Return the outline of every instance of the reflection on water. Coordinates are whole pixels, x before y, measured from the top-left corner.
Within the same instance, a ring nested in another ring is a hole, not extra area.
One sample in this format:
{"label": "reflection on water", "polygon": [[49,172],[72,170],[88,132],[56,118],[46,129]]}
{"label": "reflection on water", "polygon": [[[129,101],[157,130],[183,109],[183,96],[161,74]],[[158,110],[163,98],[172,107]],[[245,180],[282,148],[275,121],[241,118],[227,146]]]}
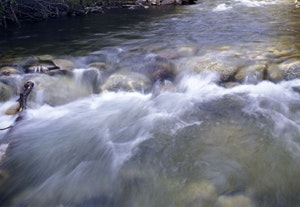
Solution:
{"label": "reflection on water", "polygon": [[[30,73],[0,77],[2,82],[11,86],[26,80],[34,80],[35,86],[29,100],[27,113],[23,120],[15,123],[16,115],[6,115],[7,111],[17,98],[18,88],[6,101],[0,103],[0,129],[13,124],[12,130],[0,131],[0,206],[122,206],[126,207],[139,206],[213,206],[217,207],[236,206],[265,206],[270,207],[291,206],[296,207],[299,203],[300,181],[299,177],[300,148],[299,131],[300,97],[297,91],[300,82],[297,78],[297,64],[299,60],[299,14],[291,4],[278,1],[229,0],[225,1],[201,1],[195,5],[187,7],[172,7],[144,10],[114,10],[104,15],[42,22],[25,26],[18,30],[1,33],[1,60],[6,64],[20,64],[34,56],[47,54],[58,58],[65,57],[73,62],[75,70],[51,71],[47,74]],[[147,74],[153,65],[157,68],[171,68],[175,74],[167,80],[154,82]],[[237,79],[242,75],[231,68],[242,68],[250,65],[258,66],[268,70],[271,82],[260,76],[259,70],[251,68],[247,72],[256,72],[242,80]],[[105,90],[103,83],[115,74],[126,90]],[[294,63],[290,76],[277,80],[272,70]],[[135,76],[154,87],[148,90],[134,90]],[[233,76],[236,80],[236,86],[225,88]],[[224,67],[220,74],[204,71],[208,68],[212,70]],[[145,74],[137,73],[144,70]]]}

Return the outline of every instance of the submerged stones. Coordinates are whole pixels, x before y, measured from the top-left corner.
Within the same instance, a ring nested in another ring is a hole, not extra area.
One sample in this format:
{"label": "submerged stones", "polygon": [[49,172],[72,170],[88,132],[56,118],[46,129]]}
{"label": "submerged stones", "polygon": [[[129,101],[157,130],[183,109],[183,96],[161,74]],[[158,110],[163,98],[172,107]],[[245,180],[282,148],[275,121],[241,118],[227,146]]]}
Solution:
{"label": "submerged stones", "polygon": [[[118,49],[118,57],[108,55],[104,52],[94,53],[88,56],[76,58],[67,56],[59,57],[55,57],[51,55],[43,55],[24,58],[20,58],[13,63],[0,66],[0,91],[1,89],[0,101],[7,101],[18,93],[22,81],[32,79],[37,81],[37,87],[33,93],[34,100],[40,103],[46,103],[52,105],[57,105],[66,103],[91,94],[96,94],[106,91],[119,91],[149,93],[156,95],[166,91],[177,92],[176,83],[180,82],[181,78],[186,74],[197,74],[209,71],[218,74],[216,84],[229,88],[237,86],[241,84],[256,84],[262,81],[266,81],[277,82],[285,80],[291,80],[300,78],[300,60],[288,50],[272,48],[267,48],[267,54],[246,54],[234,52],[232,48],[224,46],[216,51],[209,51],[205,53],[199,53],[199,48],[192,46],[181,46],[172,50],[168,49],[161,51],[156,54],[152,53],[139,57],[133,57],[128,53]],[[268,61],[268,57],[278,58],[278,61]]]}

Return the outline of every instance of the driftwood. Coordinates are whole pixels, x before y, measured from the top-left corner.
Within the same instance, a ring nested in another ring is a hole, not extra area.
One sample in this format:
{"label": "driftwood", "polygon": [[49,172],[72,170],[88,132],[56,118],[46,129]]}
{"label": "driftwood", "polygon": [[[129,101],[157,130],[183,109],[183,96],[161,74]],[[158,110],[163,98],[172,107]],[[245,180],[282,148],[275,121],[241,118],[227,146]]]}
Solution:
{"label": "driftwood", "polygon": [[[19,106],[16,111],[17,111],[18,115],[18,116],[15,122],[16,122],[22,119],[23,117],[23,113],[20,112],[23,112],[27,107],[27,99],[30,93],[31,92],[34,85],[35,84],[31,81],[27,81],[24,85],[23,87],[23,91],[21,92],[18,100],[17,101],[19,102]],[[14,125],[12,125],[1,129],[0,130],[5,130],[10,128]]]}
{"label": "driftwood", "polygon": [[27,100],[28,96],[30,93],[34,85],[34,83],[30,81],[27,81],[24,85],[23,91],[24,92],[20,93],[20,96],[18,100],[19,104],[18,112],[22,112],[23,110],[27,108]]}

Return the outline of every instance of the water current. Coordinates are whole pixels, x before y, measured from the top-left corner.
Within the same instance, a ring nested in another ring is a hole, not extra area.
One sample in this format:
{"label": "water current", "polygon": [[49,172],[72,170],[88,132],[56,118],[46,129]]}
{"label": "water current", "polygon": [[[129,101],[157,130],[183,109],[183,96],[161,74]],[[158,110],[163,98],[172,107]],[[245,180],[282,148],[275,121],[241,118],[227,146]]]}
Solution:
{"label": "water current", "polygon": [[[300,202],[300,94],[294,89],[300,86],[300,79],[286,77],[282,80],[271,81],[249,75],[233,87],[225,87],[229,83],[233,84],[231,76],[201,69],[211,67],[210,63],[221,64],[221,71],[253,65],[283,66],[300,62],[300,10],[295,9],[292,2],[280,0],[269,1],[241,0],[211,1],[201,0],[196,5],[152,8],[143,10],[111,10],[100,16],[77,17],[26,24],[19,28],[9,28],[0,34],[0,64],[25,65],[41,56],[72,60],[74,68],[65,75],[49,75],[34,73],[0,76],[1,82],[19,85],[25,80],[32,80],[35,84],[25,115],[21,121],[14,122],[18,115],[8,115],[5,111],[17,102],[18,92],[0,103],[0,129],[12,125],[10,129],[0,131],[0,206],[23,206],[84,207],[88,206],[131,207],[238,207],[298,207]],[[129,76],[158,56],[172,62],[175,72],[174,78],[165,81],[167,89],[155,86],[147,91],[143,84],[143,90],[103,90],[103,84],[108,77],[121,71]],[[107,68],[101,71],[88,65],[93,62],[100,62]]]}

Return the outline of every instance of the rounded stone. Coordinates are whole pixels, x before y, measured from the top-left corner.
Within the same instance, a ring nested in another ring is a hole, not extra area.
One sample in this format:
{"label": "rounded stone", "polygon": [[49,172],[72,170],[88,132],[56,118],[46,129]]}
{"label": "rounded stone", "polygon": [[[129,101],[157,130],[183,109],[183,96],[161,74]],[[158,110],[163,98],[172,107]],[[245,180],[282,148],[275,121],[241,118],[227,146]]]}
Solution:
{"label": "rounded stone", "polygon": [[142,74],[134,72],[118,72],[120,73],[115,73],[110,76],[109,77],[104,84],[100,86],[100,90],[103,91],[132,91],[147,92],[151,89],[152,85],[151,81],[145,76]]}
{"label": "rounded stone", "polygon": [[12,74],[21,74],[21,73],[17,68],[10,66],[3,66],[5,67],[1,67],[0,70],[0,76],[3,75],[8,76]]}
{"label": "rounded stone", "polygon": [[52,61],[54,65],[60,68],[61,69],[69,69],[69,70],[74,68],[74,63],[72,61],[65,59],[53,59]]}

